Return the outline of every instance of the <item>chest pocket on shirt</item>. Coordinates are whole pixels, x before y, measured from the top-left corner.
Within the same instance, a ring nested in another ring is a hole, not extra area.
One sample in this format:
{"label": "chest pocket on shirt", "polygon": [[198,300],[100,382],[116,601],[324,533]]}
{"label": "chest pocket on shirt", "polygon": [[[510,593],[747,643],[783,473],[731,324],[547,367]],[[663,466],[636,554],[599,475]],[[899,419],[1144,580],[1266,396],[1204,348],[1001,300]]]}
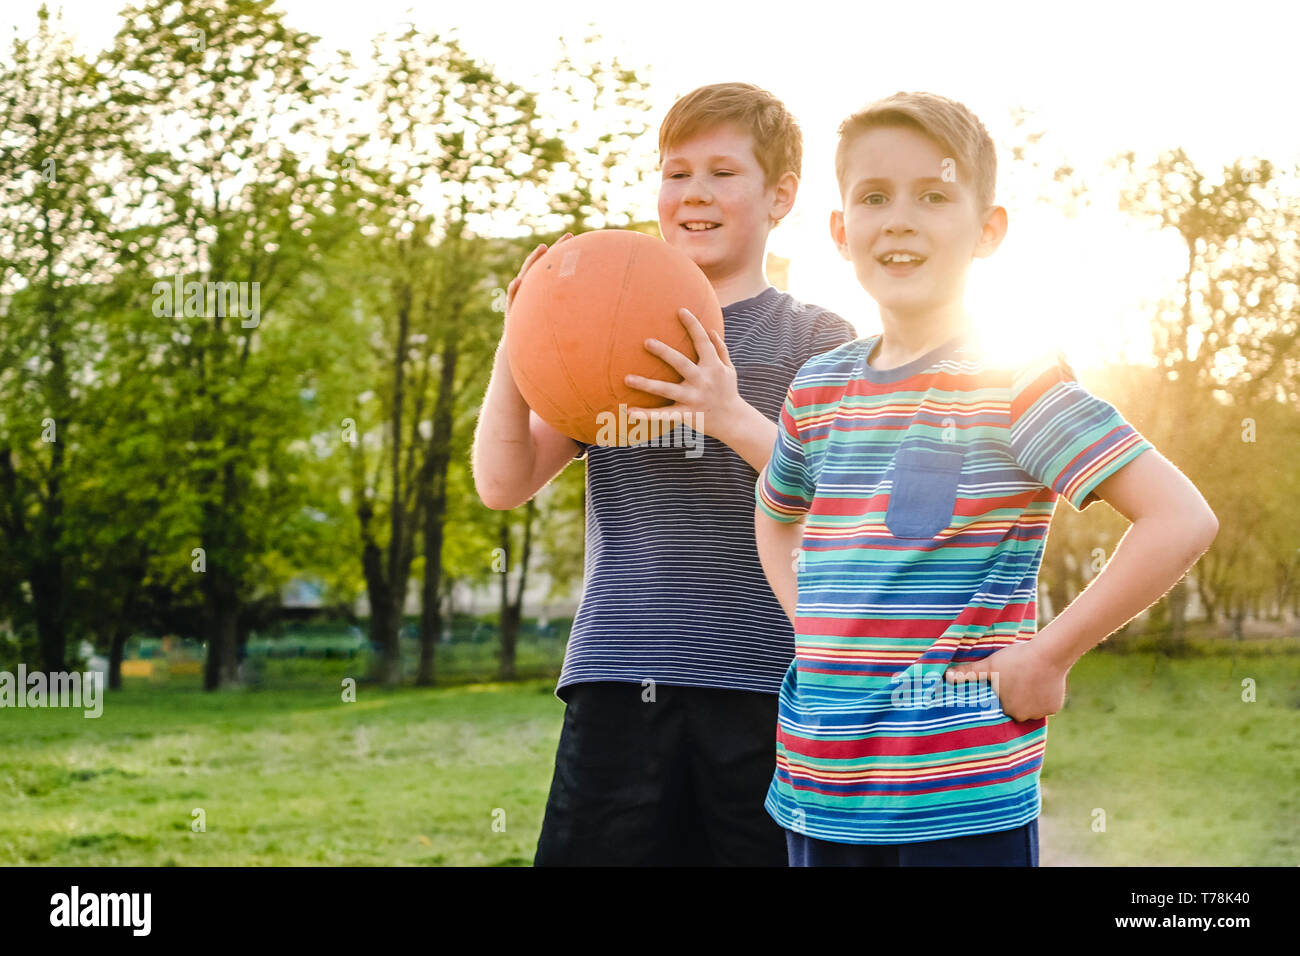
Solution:
{"label": "chest pocket on shirt", "polygon": [[902,447],[896,455],[889,503],[885,519],[886,526],[896,538],[933,538],[950,525],[953,514],[963,459],[961,450],[936,450],[920,447]]}

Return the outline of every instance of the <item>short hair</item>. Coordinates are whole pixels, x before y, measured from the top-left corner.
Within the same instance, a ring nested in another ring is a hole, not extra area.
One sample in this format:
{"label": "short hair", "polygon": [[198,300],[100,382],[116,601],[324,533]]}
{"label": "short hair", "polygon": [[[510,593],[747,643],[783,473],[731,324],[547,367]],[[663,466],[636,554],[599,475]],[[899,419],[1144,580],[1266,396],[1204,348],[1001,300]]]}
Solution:
{"label": "short hair", "polygon": [[835,158],[836,177],[842,192],[847,150],[853,140],[870,130],[878,128],[905,127],[917,130],[931,139],[955,161],[958,173],[971,183],[981,212],[986,212],[993,205],[997,172],[997,159],[994,143],[981,121],[963,104],[939,95],[925,92],[900,92],[874,102],[851,115],[841,123]]}
{"label": "short hair", "polygon": [[795,119],[782,102],[768,91],[748,83],[719,83],[698,88],[677,100],[669,110],[660,127],[659,148],[661,161],[666,150],[687,140],[703,130],[730,122],[752,135],[755,155],[764,172],[765,186],[774,185],[787,170],[800,177],[802,158],[802,133]]}

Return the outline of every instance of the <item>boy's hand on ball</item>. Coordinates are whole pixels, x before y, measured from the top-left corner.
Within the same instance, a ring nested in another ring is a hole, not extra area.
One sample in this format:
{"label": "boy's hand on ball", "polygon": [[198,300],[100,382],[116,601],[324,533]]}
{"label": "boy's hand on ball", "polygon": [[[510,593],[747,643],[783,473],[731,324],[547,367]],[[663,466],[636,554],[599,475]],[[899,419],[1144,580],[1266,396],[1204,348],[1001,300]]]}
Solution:
{"label": "boy's hand on ball", "polygon": [[945,680],[950,683],[960,680],[990,679],[1004,713],[1013,720],[1024,721],[1047,717],[1058,712],[1064,704],[1068,669],[1048,658],[1033,641],[1001,649],[983,659],[950,665],[945,672]]}
{"label": "boy's hand on ball", "polygon": [[698,358],[695,362],[679,351],[656,339],[647,339],[645,348],[667,363],[682,376],[682,382],[676,383],[627,374],[624,381],[630,386],[670,399],[673,404],[657,408],[632,407],[627,410],[629,420],[642,419],[652,422],[678,418],[696,431],[719,439],[740,400],[736,368],[731,361],[723,336],[715,331],[706,330],[698,318],[684,307],[677,314],[691,336]]}
{"label": "boy's hand on ball", "polygon": [[[517,275],[507,286],[505,308],[505,316],[509,316],[510,308],[518,292],[520,286],[527,272],[540,257],[549,249],[545,243],[540,243],[524,260]],[[557,241],[556,245],[573,238],[572,233],[567,233]]]}

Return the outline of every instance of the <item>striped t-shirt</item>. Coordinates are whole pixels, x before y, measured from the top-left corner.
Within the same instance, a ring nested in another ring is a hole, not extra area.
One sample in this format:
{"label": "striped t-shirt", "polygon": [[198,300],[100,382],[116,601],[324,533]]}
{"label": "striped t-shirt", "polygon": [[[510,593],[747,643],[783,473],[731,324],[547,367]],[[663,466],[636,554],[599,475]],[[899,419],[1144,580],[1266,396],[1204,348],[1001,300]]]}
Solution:
{"label": "striped t-shirt", "polygon": [[[569,685],[590,681],[653,682],[666,684],[776,693],[794,653],[793,630],[766,579],[755,550],[753,490],[757,472],[727,445],[680,425],[672,441],[623,447],[584,444],[575,457],[586,453],[586,543],[583,593],[567,645],[557,696]],[[855,329],[841,317],[771,288],[723,309],[725,344],[737,374],[740,397],[775,424],[795,372],[807,359],[857,338]]]}
{"label": "striped t-shirt", "polygon": [[798,372],[786,398],[771,461],[756,484],[756,504],[769,516],[785,523],[807,515],[797,567],[796,655],[780,689],[776,768],[765,807],[781,826],[825,841],[867,844],[911,843],[1010,829],[1034,820],[1040,812],[1039,774],[1045,747],[1046,719],[1014,721],[1003,713],[992,685],[945,685],[943,674],[949,663],[977,660],[1036,634],[1037,573],[1058,494],[1079,510],[1093,502],[1097,485],[1151,447],[1109,404],[1082,389],[1060,353],[1013,368],[996,362],[968,331],[901,368],[875,369],[865,361],[881,337],[866,337],[811,360]]}

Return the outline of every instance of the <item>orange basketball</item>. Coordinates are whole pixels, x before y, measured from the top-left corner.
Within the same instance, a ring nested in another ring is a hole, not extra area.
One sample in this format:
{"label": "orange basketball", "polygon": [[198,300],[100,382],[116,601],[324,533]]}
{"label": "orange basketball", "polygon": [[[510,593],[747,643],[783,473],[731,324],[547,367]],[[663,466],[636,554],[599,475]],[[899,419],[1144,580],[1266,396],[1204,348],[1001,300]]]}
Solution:
{"label": "orange basketball", "polygon": [[[689,257],[661,240],[634,231],[602,230],[578,235],[552,247],[532,265],[518,289],[506,322],[508,358],[516,383],[526,402],[540,417],[561,432],[583,442],[596,443],[604,425],[621,414],[618,406],[651,408],[672,404],[668,399],[625,385],[628,373],[677,383],[682,378],[671,366],[644,348],[645,339],[653,337],[697,361],[694,343],[678,315],[679,308],[688,308],[707,330],[724,331],[722,311],[708,279]],[[618,444],[615,434],[626,437],[626,428],[604,429],[601,443]]]}

